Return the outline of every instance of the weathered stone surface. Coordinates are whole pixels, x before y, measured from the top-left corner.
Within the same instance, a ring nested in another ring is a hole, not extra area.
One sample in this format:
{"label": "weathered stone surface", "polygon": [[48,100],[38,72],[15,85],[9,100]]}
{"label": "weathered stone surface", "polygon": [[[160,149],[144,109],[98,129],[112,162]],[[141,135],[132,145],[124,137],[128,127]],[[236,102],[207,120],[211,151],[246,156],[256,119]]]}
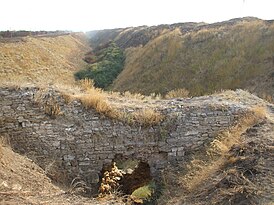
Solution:
{"label": "weathered stone surface", "polygon": [[[31,153],[34,159],[40,159],[36,161],[43,167],[46,167],[48,159],[53,159],[60,164],[61,168],[72,178],[79,176],[93,183],[99,182],[99,174],[104,164],[109,163],[119,155],[125,158],[130,158],[148,162],[150,165],[153,176],[168,164],[182,160],[189,149],[197,149],[210,138],[220,131],[233,124],[239,113],[245,109],[234,105],[227,105],[225,110],[221,111],[214,107],[210,107],[205,104],[194,105],[190,103],[191,99],[186,99],[187,105],[180,100],[163,101],[163,106],[159,111],[166,116],[165,120],[159,125],[151,127],[142,127],[139,125],[129,125],[124,122],[110,119],[99,114],[94,109],[86,110],[78,101],[74,101],[69,104],[65,104],[59,93],[51,90],[43,95],[42,102],[38,103],[35,101],[34,97],[38,90],[35,88],[26,88],[17,90],[9,88],[0,88],[0,135],[9,135],[11,144],[16,151],[25,154]],[[55,97],[62,111],[62,115],[51,117],[45,113],[43,105],[49,97]]]}

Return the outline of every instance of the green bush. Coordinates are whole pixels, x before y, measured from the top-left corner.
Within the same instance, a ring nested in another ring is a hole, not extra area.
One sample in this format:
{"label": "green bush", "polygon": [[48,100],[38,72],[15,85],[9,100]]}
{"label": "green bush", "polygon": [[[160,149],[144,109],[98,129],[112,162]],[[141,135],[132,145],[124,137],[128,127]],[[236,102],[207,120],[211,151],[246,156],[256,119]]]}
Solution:
{"label": "green bush", "polygon": [[105,88],[110,85],[119,74],[122,70],[124,66],[124,55],[122,50],[114,43],[110,43],[108,47],[97,50],[95,54],[97,59],[99,59],[96,63],[90,64],[86,69],[78,71],[79,72],[75,73],[75,78],[78,80],[84,79],[86,78],[93,79],[96,87]]}

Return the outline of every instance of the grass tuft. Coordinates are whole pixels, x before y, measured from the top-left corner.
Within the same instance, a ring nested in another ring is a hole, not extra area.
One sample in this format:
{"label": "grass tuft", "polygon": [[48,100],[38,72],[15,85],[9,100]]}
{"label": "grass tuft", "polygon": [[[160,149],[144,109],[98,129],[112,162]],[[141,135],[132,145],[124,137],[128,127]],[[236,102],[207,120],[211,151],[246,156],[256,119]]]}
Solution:
{"label": "grass tuft", "polygon": [[57,116],[62,114],[60,106],[57,101],[52,98],[47,101],[46,102],[44,107],[45,113],[49,115],[50,117],[55,118]]}
{"label": "grass tuft", "polygon": [[179,88],[179,89],[172,90],[168,92],[165,96],[165,98],[169,99],[174,98],[184,98],[189,97],[189,91],[187,89],[183,88]]}
{"label": "grass tuft", "polygon": [[108,102],[106,97],[103,93],[96,89],[90,89],[87,94],[80,96],[80,98],[79,98],[86,109],[94,108],[96,111],[110,117],[114,117],[116,112],[116,111]]}
{"label": "grass tuft", "polygon": [[92,79],[84,78],[86,79],[79,80],[78,83],[80,86],[84,91],[88,91],[88,90],[96,88],[94,86],[94,81]]}
{"label": "grass tuft", "polygon": [[135,121],[142,124],[143,125],[147,126],[151,125],[155,125],[159,123],[163,120],[163,116],[158,112],[152,109],[143,109],[141,110],[136,111],[132,114],[134,121]]}

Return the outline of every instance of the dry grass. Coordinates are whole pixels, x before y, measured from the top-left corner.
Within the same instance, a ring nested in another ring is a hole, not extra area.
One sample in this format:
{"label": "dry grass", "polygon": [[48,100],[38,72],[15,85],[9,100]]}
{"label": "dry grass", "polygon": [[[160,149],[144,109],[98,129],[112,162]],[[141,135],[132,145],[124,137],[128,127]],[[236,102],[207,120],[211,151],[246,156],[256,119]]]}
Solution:
{"label": "dry grass", "polygon": [[46,89],[40,88],[34,95],[34,102],[42,107],[43,107],[45,114],[46,114],[53,118],[57,118],[55,117],[62,114],[60,105],[59,104],[57,100],[53,96],[49,97],[48,94],[48,90]]}
{"label": "dry grass", "polygon": [[133,116],[134,121],[146,126],[153,125],[155,125],[159,123],[163,120],[163,116],[158,112],[154,110],[150,109],[141,109],[143,110],[134,111],[136,112],[132,113],[132,118]]}
{"label": "dry grass", "polygon": [[210,156],[217,155],[225,156],[232,146],[236,144],[240,144],[242,142],[241,135],[243,133],[250,127],[259,121],[265,118],[266,116],[266,108],[264,107],[255,107],[250,110],[251,113],[247,114],[240,119],[235,126],[223,132],[215,139],[211,142],[211,146],[208,151],[207,151]]}
{"label": "dry grass", "polygon": [[267,108],[264,106],[253,106],[250,110],[257,119],[262,119],[266,118],[266,117],[268,113]]}
{"label": "dry grass", "polygon": [[112,110],[110,105],[108,102],[106,94],[102,89],[96,88],[94,86],[94,81],[90,79],[84,79],[79,81],[79,84],[85,93],[80,98],[80,99],[86,109],[92,108],[96,109],[97,112],[102,113],[108,115],[108,113]]}
{"label": "dry grass", "polygon": [[108,91],[107,94],[112,98],[119,98],[120,100],[124,99],[127,100],[143,102],[154,100],[159,100],[163,99],[162,95],[160,94],[152,93],[149,95],[143,95],[140,93],[132,93],[128,91],[122,92]]}
{"label": "dry grass", "polygon": [[84,90],[84,94],[78,96],[78,99],[80,99],[85,108],[89,109],[92,108],[96,109],[99,113],[108,114],[110,111],[111,113],[111,107],[107,100],[107,97],[103,90],[94,87],[94,83],[92,80],[88,79],[84,79],[80,81],[79,82],[80,87]]}
{"label": "dry grass", "polygon": [[85,93],[77,96],[75,97],[80,100],[85,108],[88,109],[92,108],[96,110],[96,111],[105,115],[112,118],[118,117],[117,111],[111,106],[107,99],[106,93],[104,93],[101,89],[97,88],[94,87],[94,85],[93,81],[85,79],[81,81],[80,82],[81,87],[85,90]]}
{"label": "dry grass", "polygon": [[[126,56],[125,66],[122,72],[114,82],[113,87],[116,91],[123,91],[128,90],[132,92],[140,92],[144,94],[148,94],[153,92],[164,94],[171,89],[178,88],[187,88],[192,96],[196,96],[214,92],[215,90],[243,88],[252,90],[258,93],[266,92],[273,95],[273,89],[270,82],[269,74],[271,71],[272,55],[274,48],[273,40],[270,35],[274,33],[273,25],[259,20],[254,20],[246,23],[239,22],[233,25],[229,24],[224,24],[220,26],[208,27],[202,27],[201,30],[194,30],[186,33],[175,30],[170,30],[149,41],[148,43],[141,47],[127,49]],[[261,65],[262,61],[266,62]],[[246,59],[253,59],[252,61]]]}
{"label": "dry grass", "polygon": [[84,107],[88,109],[93,108],[98,112],[110,117],[113,116],[113,112],[115,112],[114,110],[107,101],[107,98],[102,94],[98,92],[94,91],[89,91],[89,94],[83,95],[80,97],[79,98],[82,103]]}
{"label": "dry grass", "polygon": [[110,104],[108,101],[106,96],[101,90],[97,89],[91,89],[86,92],[88,93],[77,97],[82,103],[84,107],[88,109],[92,108],[108,117],[120,120],[131,124],[136,123],[138,123],[145,126],[155,125],[159,123],[163,120],[164,117],[158,112],[152,109],[145,108],[137,111],[135,111],[132,113],[127,113],[123,111],[119,110],[112,106]]}
{"label": "dry grass", "polygon": [[169,99],[174,98],[184,98],[189,97],[189,91],[187,89],[183,88],[179,88],[179,89],[172,90],[168,92],[165,96],[165,98]]}
{"label": "dry grass", "polygon": [[189,184],[190,191],[194,189],[211,174],[220,169],[226,161],[226,157],[229,151],[235,145],[241,144],[242,140],[241,135],[249,128],[260,121],[260,120],[264,119],[266,115],[266,111],[264,107],[254,107],[251,112],[242,117],[238,120],[237,124],[228,130],[221,133],[217,138],[212,141],[210,146],[208,150],[206,151],[208,155],[213,161],[201,170],[198,168],[199,172],[195,174],[195,178]]}
{"label": "dry grass", "polygon": [[46,102],[44,106],[44,110],[46,114],[53,118],[55,118],[57,116],[62,114],[60,106],[56,100],[52,98],[51,98],[47,101]]}
{"label": "dry grass", "polygon": [[136,93],[132,94],[131,92],[127,91],[121,94],[121,95],[127,98],[136,99],[143,100],[147,97],[139,93]]}
{"label": "dry grass", "polygon": [[0,85],[16,85],[22,86],[23,84],[42,85],[48,86],[49,84],[62,83],[60,84],[70,85],[75,83],[73,73],[82,68],[85,64],[82,59],[84,55],[89,49],[88,44],[81,40],[80,35],[65,35],[66,36],[36,38],[32,37],[23,38],[23,40],[19,42],[5,43],[0,43]]}
{"label": "dry grass", "polygon": [[[55,87],[55,89],[59,90],[64,101],[64,102],[68,104],[75,100],[79,100],[86,109],[95,109],[97,112],[113,119],[115,119],[131,124],[137,123],[146,126],[158,124],[162,121],[164,117],[158,112],[151,108],[143,108],[143,106],[138,106],[141,108],[133,107],[137,104],[142,103],[141,101],[148,101],[152,99],[157,99],[161,97],[158,95],[144,96],[137,94],[130,94],[128,91],[124,94],[113,92],[106,92],[99,88],[94,87],[93,81],[89,79],[85,79],[78,82],[73,89],[69,86]],[[38,104],[44,108],[45,113],[54,118],[59,115],[63,114],[60,106],[57,100],[53,97],[48,97],[49,88],[40,88],[34,95],[34,102]],[[120,105],[126,105],[128,102],[132,103],[129,108],[137,111],[129,112]],[[110,103],[109,100],[110,99],[115,102]],[[119,103],[115,103],[116,100]]]}
{"label": "dry grass", "polygon": [[[111,105],[111,104],[108,100],[108,96],[115,97],[119,97],[123,96],[127,98],[132,98],[140,100],[151,99],[152,96],[148,97],[138,94],[132,94],[126,91],[124,94],[116,93],[108,93],[99,88],[95,88],[92,80],[85,79],[79,82],[79,85],[85,93],[81,93],[83,94],[72,96],[70,95],[65,97],[69,99],[68,101],[74,98],[80,100],[85,108],[88,109],[94,108],[98,112],[102,114],[111,118],[117,119],[131,124],[134,123],[138,123],[145,126],[153,125],[157,124],[163,120],[163,116],[158,112],[152,109],[146,108],[135,111],[131,113],[128,113]],[[155,95],[154,98],[160,97]]]}
{"label": "dry grass", "polygon": [[70,104],[74,99],[74,96],[71,94],[66,93],[62,93],[62,97],[64,100],[66,104]]}
{"label": "dry grass", "polygon": [[79,80],[78,83],[80,87],[81,88],[85,91],[88,91],[92,89],[95,89],[94,82],[93,80],[85,78],[86,79]]}

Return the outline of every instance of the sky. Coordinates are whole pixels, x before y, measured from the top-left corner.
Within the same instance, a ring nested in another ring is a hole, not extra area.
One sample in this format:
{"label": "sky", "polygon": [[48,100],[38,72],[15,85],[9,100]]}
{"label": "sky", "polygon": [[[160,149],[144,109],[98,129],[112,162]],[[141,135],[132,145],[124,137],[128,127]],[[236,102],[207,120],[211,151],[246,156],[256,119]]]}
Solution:
{"label": "sky", "polygon": [[267,20],[274,19],[274,0],[2,0],[0,7],[0,30],[58,30],[85,31],[146,25],[153,26],[151,25],[167,24],[183,22],[204,22],[209,23],[218,22],[235,18],[248,16],[252,16]]}

